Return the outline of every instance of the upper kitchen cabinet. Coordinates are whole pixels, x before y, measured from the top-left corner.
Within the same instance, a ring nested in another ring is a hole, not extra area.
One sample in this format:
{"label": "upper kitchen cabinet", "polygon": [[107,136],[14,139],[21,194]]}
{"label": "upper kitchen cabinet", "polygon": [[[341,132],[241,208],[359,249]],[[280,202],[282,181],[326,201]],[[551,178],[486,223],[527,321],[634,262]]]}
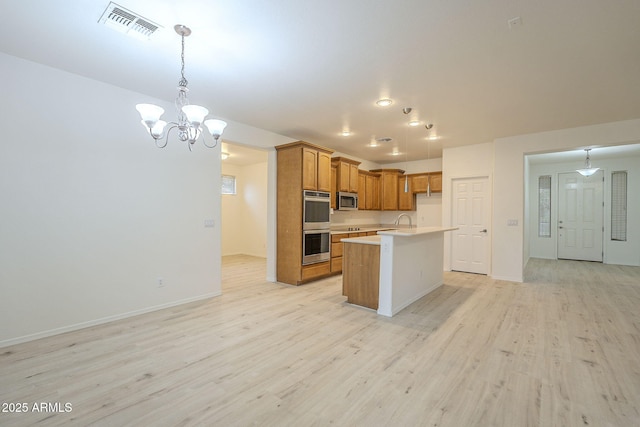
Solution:
{"label": "upper kitchen cabinet", "polygon": [[413,186],[413,193],[426,193],[427,189],[427,184],[429,184],[432,193],[442,193],[442,172],[440,171],[438,172],[426,172],[422,173],[412,174],[410,176]]}
{"label": "upper kitchen cabinet", "polygon": [[301,150],[302,156],[302,189],[308,190],[327,191],[331,191],[331,155],[333,151],[304,142],[293,143],[297,150]]}
{"label": "upper kitchen cabinet", "polygon": [[404,171],[399,169],[378,169],[370,171],[372,172],[380,174],[380,184],[381,206],[381,210],[398,210],[399,178],[404,175]]}
{"label": "upper kitchen cabinet", "polygon": [[331,168],[331,208],[333,209],[337,209],[336,197],[337,179],[337,165],[336,165],[332,163]]}
{"label": "upper kitchen cabinet", "polygon": [[341,192],[346,192],[357,193],[359,184],[359,171],[358,167],[361,162],[342,157],[336,157],[332,159],[332,164],[337,166],[336,186],[337,185],[336,191]]}
{"label": "upper kitchen cabinet", "polygon": [[359,210],[381,210],[380,197],[380,175],[376,173],[360,170],[359,173],[358,201],[359,205]]}

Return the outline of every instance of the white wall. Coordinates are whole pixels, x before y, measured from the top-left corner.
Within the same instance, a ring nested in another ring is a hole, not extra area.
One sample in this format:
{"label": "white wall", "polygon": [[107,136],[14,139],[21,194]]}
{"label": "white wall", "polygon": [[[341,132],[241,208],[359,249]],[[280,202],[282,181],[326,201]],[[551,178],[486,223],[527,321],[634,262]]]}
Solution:
{"label": "white wall", "polygon": [[[0,152],[0,347],[164,307],[220,294],[220,148],[208,149],[197,142],[193,153],[175,139],[164,149],[158,149],[139,123],[139,116],[134,107],[137,102],[154,102],[173,112],[173,104],[0,53],[0,72],[8,84],[3,88],[1,123],[3,134]],[[231,141],[260,141],[269,146],[291,142],[291,139],[229,121],[225,136]],[[205,220],[213,220],[214,227],[204,227]],[[157,287],[160,276],[165,286]]]}
{"label": "white wall", "polygon": [[[640,157],[627,157],[617,158],[600,158],[593,164],[604,171],[604,235],[603,246],[605,263],[636,266],[640,265]],[[556,228],[552,226],[551,238],[542,238],[537,236],[538,206],[537,194],[538,186],[538,178],[543,175],[552,175],[552,210],[551,225],[557,224],[558,190],[558,173],[573,172],[581,164],[574,162],[568,163],[530,164],[527,186],[529,197],[528,204],[529,208],[526,212],[531,233],[527,245],[531,257],[553,259],[557,259],[557,237]],[[628,175],[627,188],[627,219],[628,223],[627,234],[627,242],[611,241],[611,172],[619,170],[627,171]]]}
{"label": "white wall", "polygon": [[223,161],[222,174],[236,176],[236,195],[222,195],[222,255],[246,254],[261,257],[267,257],[267,207],[268,194],[267,187],[268,183],[267,162],[244,166],[227,165]]}

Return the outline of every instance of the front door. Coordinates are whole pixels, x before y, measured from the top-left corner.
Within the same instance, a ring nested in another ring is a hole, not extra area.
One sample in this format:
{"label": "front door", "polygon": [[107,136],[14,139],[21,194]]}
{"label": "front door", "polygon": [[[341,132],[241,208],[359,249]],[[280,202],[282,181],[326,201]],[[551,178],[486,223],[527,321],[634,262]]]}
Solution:
{"label": "front door", "polygon": [[452,182],[453,191],[452,226],[459,228],[452,231],[452,270],[483,274],[488,274],[489,270],[490,236],[489,230],[490,210],[490,193],[488,177],[457,179]]}
{"label": "front door", "polygon": [[563,173],[559,174],[558,207],[558,259],[565,259],[595,261],[603,262],[603,172],[599,171],[589,177],[584,177],[577,172]]}

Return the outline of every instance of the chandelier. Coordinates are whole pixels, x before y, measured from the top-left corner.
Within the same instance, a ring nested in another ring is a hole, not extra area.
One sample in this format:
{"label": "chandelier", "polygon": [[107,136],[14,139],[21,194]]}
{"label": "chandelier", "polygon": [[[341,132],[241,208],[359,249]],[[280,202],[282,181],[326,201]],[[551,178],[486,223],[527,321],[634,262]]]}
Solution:
{"label": "chandelier", "polygon": [[140,114],[142,124],[154,140],[158,148],[166,147],[170,133],[173,129],[177,129],[179,141],[188,143],[189,150],[192,151],[192,146],[199,138],[203,129],[201,125],[204,123],[214,140],[213,146],[206,143],[206,139],[202,136],[203,144],[209,148],[215,148],[227,124],[224,120],[212,119],[204,120],[209,112],[207,108],[196,105],[191,105],[187,97],[188,87],[188,82],[185,77],[184,72],[185,65],[184,58],[185,37],[191,35],[191,30],[183,25],[175,25],[174,30],[181,36],[182,42],[181,65],[181,78],[178,84],[178,94],[175,100],[175,104],[177,112],[177,121],[168,123],[160,119],[165,109],[152,104],[137,104],[136,108]]}
{"label": "chandelier", "polygon": [[577,171],[577,172],[586,177],[588,177],[596,173],[599,169],[600,168],[594,168],[591,166],[591,162],[589,154],[590,149],[585,149],[586,153],[586,158],[584,168],[575,170]]}

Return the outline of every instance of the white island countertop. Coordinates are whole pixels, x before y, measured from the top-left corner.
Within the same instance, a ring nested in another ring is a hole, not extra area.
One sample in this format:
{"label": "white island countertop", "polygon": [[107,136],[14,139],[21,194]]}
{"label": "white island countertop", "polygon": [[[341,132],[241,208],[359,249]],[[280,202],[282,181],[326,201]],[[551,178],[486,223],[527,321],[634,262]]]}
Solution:
{"label": "white island countertop", "polygon": [[443,232],[450,231],[457,229],[456,227],[419,227],[415,228],[405,228],[393,230],[378,231],[377,233],[378,235],[399,236],[412,236]]}

